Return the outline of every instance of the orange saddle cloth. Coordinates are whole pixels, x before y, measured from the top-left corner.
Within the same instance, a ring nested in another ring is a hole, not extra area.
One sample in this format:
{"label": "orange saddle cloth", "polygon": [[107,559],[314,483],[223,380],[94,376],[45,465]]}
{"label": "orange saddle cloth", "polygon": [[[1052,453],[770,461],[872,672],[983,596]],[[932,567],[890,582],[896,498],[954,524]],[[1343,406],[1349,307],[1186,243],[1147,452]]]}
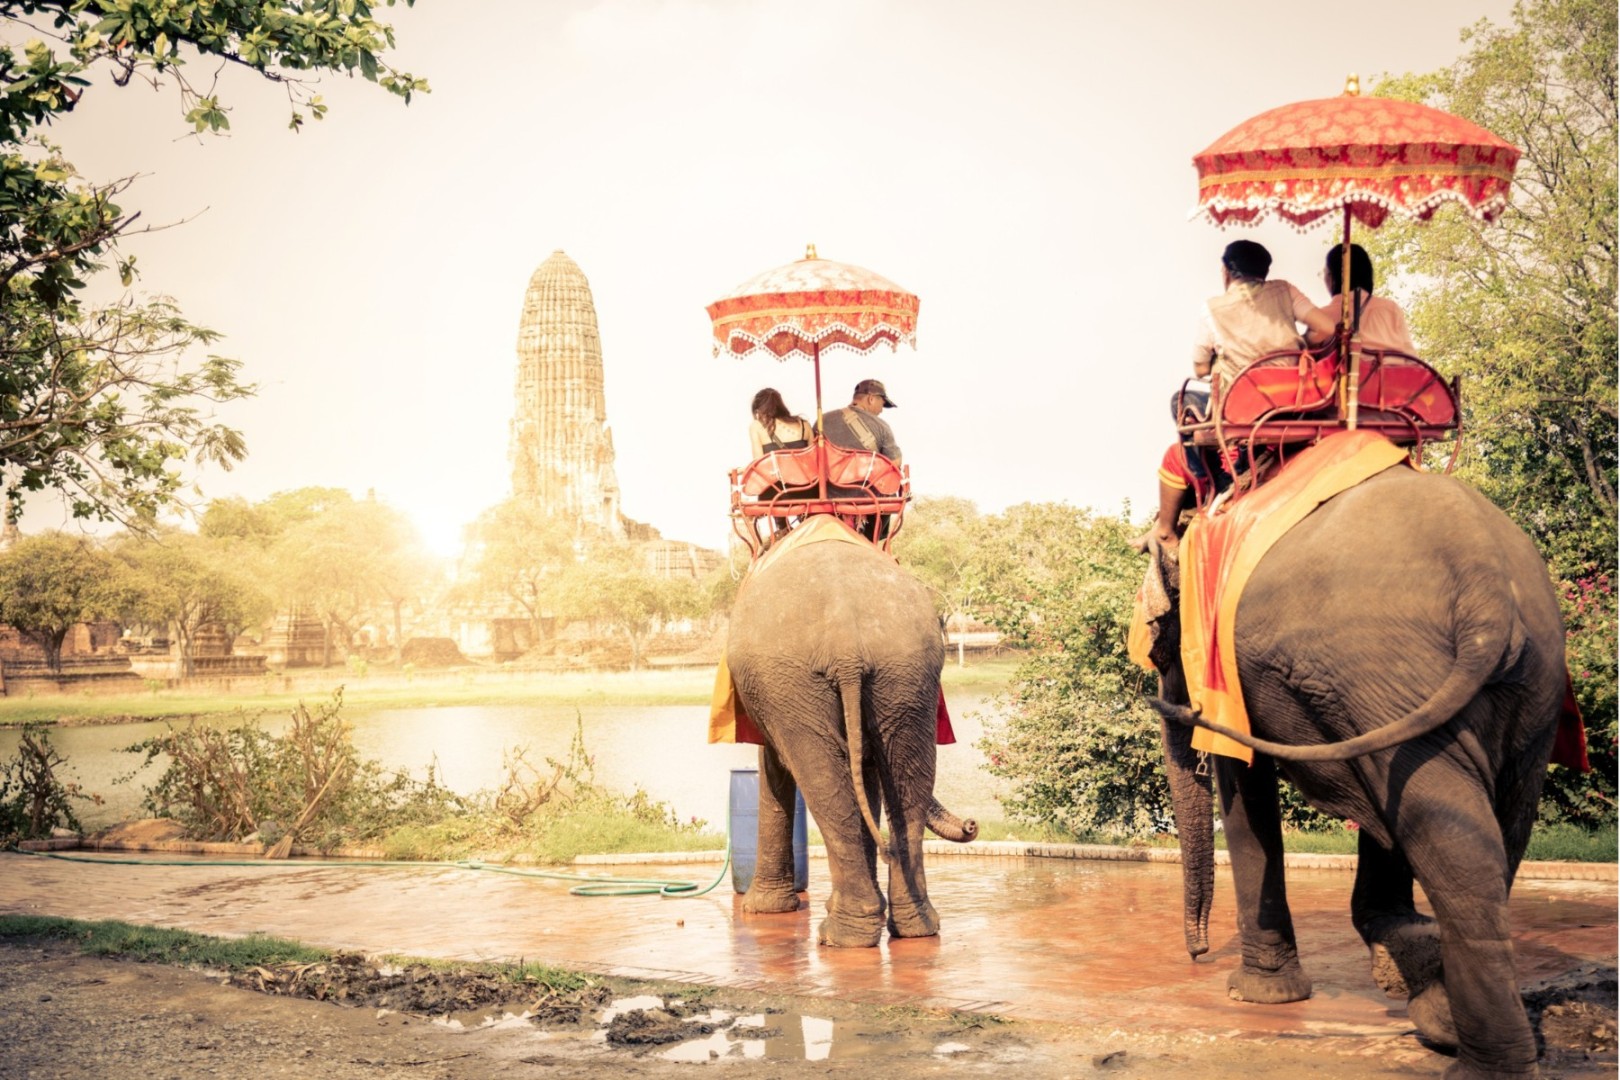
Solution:
{"label": "orange saddle cloth", "polygon": [[[1409,462],[1405,451],[1379,434],[1358,430],[1332,434],[1293,458],[1275,478],[1213,515],[1199,515],[1186,532],[1180,550],[1182,659],[1190,700],[1207,718],[1247,734],[1250,729],[1240,683],[1234,643],[1235,616],[1245,583],[1275,541],[1327,499],[1393,466]],[[1584,772],[1590,770],[1583,722],[1571,689],[1567,688],[1550,762]],[[1253,762],[1253,751],[1223,736],[1198,728],[1191,741],[1196,749]],[[1146,638],[1133,624],[1131,655],[1146,667]]]}
{"label": "orange saddle cloth", "polygon": [[[1379,434],[1358,430],[1332,434],[1292,458],[1278,475],[1253,491],[1224,505],[1214,515],[1200,514],[1190,525],[1180,547],[1182,660],[1191,702],[1210,720],[1246,734],[1250,729],[1240,683],[1234,645],[1235,615],[1242,592],[1252,572],[1276,540],[1326,500],[1388,468],[1408,462],[1407,452]],[[1192,735],[1194,748],[1252,763],[1253,751],[1232,740],[1200,728]]]}

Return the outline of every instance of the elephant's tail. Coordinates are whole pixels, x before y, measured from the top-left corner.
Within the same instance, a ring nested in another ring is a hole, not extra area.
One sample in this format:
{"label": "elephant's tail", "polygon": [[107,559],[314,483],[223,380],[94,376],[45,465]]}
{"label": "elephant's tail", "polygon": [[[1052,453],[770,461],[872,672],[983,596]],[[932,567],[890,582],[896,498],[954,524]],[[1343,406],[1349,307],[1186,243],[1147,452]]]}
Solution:
{"label": "elephant's tail", "polygon": [[863,775],[864,743],[864,727],[861,706],[861,675],[856,671],[842,671],[838,677],[840,695],[843,707],[853,789],[857,804],[875,843],[879,855],[887,864],[890,856],[867,797]]}
{"label": "elephant's tail", "polygon": [[1510,606],[1484,614],[1457,628],[1457,640],[1462,647],[1446,678],[1428,699],[1399,720],[1349,739],[1333,743],[1294,745],[1272,742],[1203,718],[1196,710],[1154,698],[1150,704],[1166,718],[1205,729],[1280,760],[1304,762],[1346,760],[1388,749],[1432,732],[1450,721],[1478,694],[1509,648],[1515,619]]}

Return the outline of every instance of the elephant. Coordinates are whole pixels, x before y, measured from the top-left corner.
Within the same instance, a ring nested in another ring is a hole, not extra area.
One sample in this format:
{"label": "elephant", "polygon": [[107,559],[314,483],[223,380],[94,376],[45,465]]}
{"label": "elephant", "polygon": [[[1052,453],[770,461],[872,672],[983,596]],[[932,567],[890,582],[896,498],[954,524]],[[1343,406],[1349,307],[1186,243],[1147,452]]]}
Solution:
{"label": "elephant", "polygon": [[[927,589],[880,549],[851,535],[850,540],[807,543],[777,552],[769,566],[746,579],[732,611],[726,657],[741,703],[763,735],[756,874],[742,902],[747,913],[779,913],[798,909],[790,845],[795,791],[798,786],[824,838],[832,889],[818,933],[821,945],[870,948],[879,942],[885,923],[894,938],[936,935],[940,920],[928,897],[923,862],[923,826],[944,838],[964,842],[977,836],[977,824],[951,815],[934,798],[937,705],[944,654],[943,640]],[[880,853],[888,864],[888,901],[878,887],[876,859]],[[887,808],[890,840],[882,840],[878,818]]]}
{"label": "elephant", "polygon": [[[1352,923],[1372,952],[1374,979],[1393,996],[1408,995],[1411,1021],[1429,1041],[1459,1048],[1448,1078],[1535,1075],[1538,1049],[1515,980],[1507,901],[1535,816],[1567,686],[1562,619],[1545,563],[1527,536],[1477,491],[1451,478],[1396,465],[1333,497],[1282,536],[1254,569],[1236,610],[1233,642],[1252,735],[1239,737],[1188,708],[1175,607],[1157,623],[1152,658],[1161,675],[1159,700],[1177,825],[1187,857],[1185,930],[1191,955],[1206,951],[1213,843],[1208,780],[1198,775],[1189,724],[1217,730],[1256,750],[1253,764],[1211,755],[1237,899],[1242,958],[1228,985],[1233,998],[1267,1004],[1305,999],[1313,988],[1300,966],[1285,890],[1277,784],[1279,771],[1316,810],[1359,824],[1358,865],[1351,900]],[[1179,573],[1175,556],[1153,544],[1152,551],[1174,602]],[[1434,909],[1433,921],[1414,907],[1414,877]]]}

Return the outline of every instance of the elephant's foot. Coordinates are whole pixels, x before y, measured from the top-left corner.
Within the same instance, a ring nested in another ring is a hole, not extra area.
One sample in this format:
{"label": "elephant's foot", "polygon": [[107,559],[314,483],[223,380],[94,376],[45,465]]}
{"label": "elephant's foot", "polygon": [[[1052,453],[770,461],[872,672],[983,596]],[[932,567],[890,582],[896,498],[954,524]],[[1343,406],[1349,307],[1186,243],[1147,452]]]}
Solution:
{"label": "elephant's foot", "polygon": [[915,938],[935,936],[939,930],[939,919],[936,911],[931,903],[925,899],[918,905],[903,905],[897,902],[891,903],[888,927],[891,936],[898,938]]}
{"label": "elephant's foot", "polygon": [[766,887],[756,880],[744,896],[742,904],[744,912],[759,914],[772,914],[796,912],[800,905],[799,895],[789,886]]}
{"label": "elephant's foot", "polygon": [[1233,972],[1228,978],[1228,995],[1235,1000],[1261,1004],[1278,1004],[1308,999],[1312,995],[1313,985],[1296,960],[1291,959],[1275,970],[1264,969],[1246,965]]}
{"label": "elephant's foot", "polygon": [[[1459,1038],[1454,1022],[1448,994],[1442,981],[1437,980],[1430,983],[1409,1000],[1408,1016],[1422,1039],[1435,1046],[1444,1049],[1456,1049],[1459,1045]],[[1465,1073],[1460,1075],[1487,1075],[1485,1074]]]}
{"label": "elephant's foot", "polygon": [[1364,931],[1370,954],[1372,976],[1376,984],[1390,997],[1411,998],[1442,978],[1442,967],[1438,926],[1433,919],[1418,915],[1385,918],[1373,921]]}
{"label": "elephant's foot", "polygon": [[1485,1068],[1469,1062],[1459,1060],[1451,1065],[1443,1074],[1443,1080],[1523,1080],[1544,1075],[1534,1063],[1524,1070],[1505,1070],[1498,1068]]}
{"label": "elephant's foot", "polygon": [[886,903],[881,893],[876,893],[865,902],[850,902],[849,894],[835,889],[829,897],[826,907],[827,915],[818,928],[818,944],[832,947],[863,948],[875,947],[879,942],[885,922]]}
{"label": "elephant's foot", "polygon": [[873,920],[858,920],[844,919],[830,913],[821,923],[818,930],[818,944],[831,947],[848,948],[874,948],[880,941],[883,928],[881,918]]}

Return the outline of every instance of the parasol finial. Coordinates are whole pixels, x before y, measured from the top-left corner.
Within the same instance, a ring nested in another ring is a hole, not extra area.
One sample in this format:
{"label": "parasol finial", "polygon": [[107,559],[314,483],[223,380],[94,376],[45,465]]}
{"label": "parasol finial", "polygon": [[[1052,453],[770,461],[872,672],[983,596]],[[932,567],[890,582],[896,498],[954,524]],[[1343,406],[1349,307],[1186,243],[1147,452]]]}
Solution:
{"label": "parasol finial", "polygon": [[1359,74],[1355,73],[1350,73],[1347,77],[1344,92],[1344,96],[1360,96]]}
{"label": "parasol finial", "polygon": [[818,259],[816,247],[813,243],[806,244],[805,260],[814,260]]}

